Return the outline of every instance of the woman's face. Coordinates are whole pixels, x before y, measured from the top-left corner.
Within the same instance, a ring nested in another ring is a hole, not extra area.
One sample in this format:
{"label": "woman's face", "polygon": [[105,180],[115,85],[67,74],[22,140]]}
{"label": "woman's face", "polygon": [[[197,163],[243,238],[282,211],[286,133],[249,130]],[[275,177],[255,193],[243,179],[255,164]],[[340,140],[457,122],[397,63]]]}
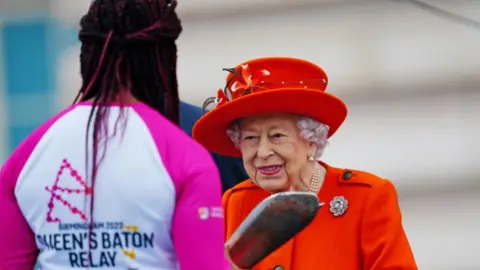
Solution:
{"label": "woman's face", "polygon": [[297,127],[298,116],[289,114],[276,114],[270,115],[255,116],[243,119],[240,123],[240,147],[246,172],[253,181],[262,188],[272,193],[288,190],[293,186],[304,181],[303,175],[312,162],[308,162],[308,156],[314,154],[316,147],[311,143],[300,137],[299,131]]}

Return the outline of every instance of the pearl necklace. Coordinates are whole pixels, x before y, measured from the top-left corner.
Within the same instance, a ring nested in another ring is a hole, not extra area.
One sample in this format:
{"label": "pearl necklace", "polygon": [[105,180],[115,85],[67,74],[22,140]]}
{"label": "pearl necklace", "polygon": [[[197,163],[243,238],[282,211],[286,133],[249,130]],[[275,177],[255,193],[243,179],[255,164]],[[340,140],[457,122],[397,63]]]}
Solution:
{"label": "pearl necklace", "polygon": [[322,182],[321,175],[320,165],[319,164],[315,162],[313,175],[312,176],[309,187],[309,192],[310,192],[316,195],[319,191],[321,187]]}

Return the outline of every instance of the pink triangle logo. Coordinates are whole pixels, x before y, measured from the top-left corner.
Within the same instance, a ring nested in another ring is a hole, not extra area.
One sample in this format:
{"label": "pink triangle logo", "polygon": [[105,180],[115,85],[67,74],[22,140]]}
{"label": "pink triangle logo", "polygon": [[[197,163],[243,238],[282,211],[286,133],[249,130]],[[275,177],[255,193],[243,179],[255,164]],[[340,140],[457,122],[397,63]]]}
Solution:
{"label": "pink triangle logo", "polygon": [[[89,221],[85,213],[77,207],[74,206],[65,198],[72,194],[85,194],[85,196],[92,196],[92,188],[86,184],[85,180],[79,174],[77,170],[75,170],[67,159],[64,159],[60,167],[56,176],[56,179],[52,187],[45,186],[45,190],[51,194],[50,201],[49,199],[46,221],[50,223],[59,223],[61,222],[60,218],[51,216],[55,207],[58,207],[58,205],[62,205],[68,209],[72,214],[78,216],[84,221]],[[69,173],[69,177],[65,179],[71,179],[76,181],[76,183],[80,184],[80,188],[69,188],[61,186],[60,180],[62,175]]]}

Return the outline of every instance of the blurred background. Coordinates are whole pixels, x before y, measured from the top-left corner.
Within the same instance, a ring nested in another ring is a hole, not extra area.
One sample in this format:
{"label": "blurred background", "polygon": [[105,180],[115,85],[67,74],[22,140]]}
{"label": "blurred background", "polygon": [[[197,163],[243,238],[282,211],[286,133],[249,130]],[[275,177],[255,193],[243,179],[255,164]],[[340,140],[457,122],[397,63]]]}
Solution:
{"label": "blurred background", "polygon": [[[324,67],[330,79],[328,90],[345,100],[349,108],[348,120],[331,141],[323,160],[332,165],[370,171],[392,180],[398,188],[405,226],[420,268],[427,270],[480,269],[480,257],[477,249],[480,242],[480,25],[472,20],[480,20],[480,1],[470,0],[431,1],[303,0],[242,0],[179,0],[179,13],[183,21],[184,31],[179,41],[179,81],[182,100],[198,105],[224,85],[222,68],[232,67],[247,59],[264,56],[290,56],[308,59]],[[90,0],[0,0],[0,165],[20,141],[43,121],[71,103],[80,86],[79,65],[78,20],[88,7]]]}

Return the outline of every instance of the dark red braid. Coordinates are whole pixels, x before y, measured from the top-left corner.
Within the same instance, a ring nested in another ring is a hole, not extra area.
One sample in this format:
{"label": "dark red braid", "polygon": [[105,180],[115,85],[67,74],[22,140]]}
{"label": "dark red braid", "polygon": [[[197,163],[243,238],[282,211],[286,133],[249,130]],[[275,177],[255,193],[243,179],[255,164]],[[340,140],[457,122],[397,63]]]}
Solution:
{"label": "dark red braid", "polygon": [[[179,100],[176,70],[177,54],[177,48],[175,42],[182,30],[180,21],[175,11],[176,2],[167,0],[95,0],[91,5],[89,11],[81,20],[79,38],[82,44],[80,57],[81,71],[83,84],[74,102],[93,100],[92,107],[88,121],[86,140],[86,171],[90,173],[92,189],[92,200],[90,204],[90,210],[89,251],[93,220],[95,191],[94,187],[99,165],[104,157],[107,146],[109,105],[113,102],[119,102],[123,110],[123,98],[129,95],[153,108],[173,122],[179,124]],[[93,148],[92,159],[89,158],[90,125],[93,124],[93,133],[92,138]],[[99,153],[100,140],[103,144],[102,154]]]}

